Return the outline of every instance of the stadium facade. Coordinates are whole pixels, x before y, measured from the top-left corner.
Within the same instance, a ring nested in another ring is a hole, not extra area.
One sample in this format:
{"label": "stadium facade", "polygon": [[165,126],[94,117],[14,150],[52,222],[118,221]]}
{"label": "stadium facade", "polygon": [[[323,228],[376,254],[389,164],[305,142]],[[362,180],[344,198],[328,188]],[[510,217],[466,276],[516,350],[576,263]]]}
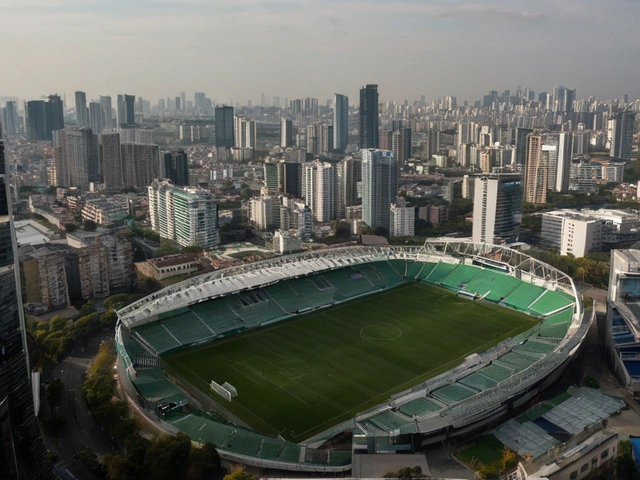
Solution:
{"label": "stadium facade", "polygon": [[[429,241],[420,247],[351,247],[287,256],[209,273],[166,288],[118,311],[116,338],[121,373],[138,400],[152,411],[159,402],[165,407],[200,401],[206,405],[208,396],[183,379],[164,376],[162,356],[325,307],[375,293],[408,282],[422,282],[444,288],[472,301],[486,302],[524,312],[537,318],[536,326],[481,353],[471,355],[453,369],[390,397],[387,401],[297,444],[259,434],[231,423],[220,423],[204,416],[177,416],[174,421],[160,420],[168,431],[182,430],[198,442],[213,441],[223,457],[258,467],[297,471],[334,472],[349,470],[351,453],[375,453],[415,450],[435,442],[485,429],[523,408],[561,376],[586,335],[592,316],[584,309],[571,277],[520,252],[505,247],[452,241]],[[344,432],[352,433],[352,452],[340,452],[318,449],[325,441]],[[324,287],[313,290],[315,277]],[[189,398],[175,383],[190,391]],[[281,285],[289,286],[285,296]]]}
{"label": "stadium facade", "polygon": [[640,397],[640,250],[634,249],[626,250],[612,250],[609,287],[608,292],[608,306],[606,328],[606,354],[618,379],[636,398]]}

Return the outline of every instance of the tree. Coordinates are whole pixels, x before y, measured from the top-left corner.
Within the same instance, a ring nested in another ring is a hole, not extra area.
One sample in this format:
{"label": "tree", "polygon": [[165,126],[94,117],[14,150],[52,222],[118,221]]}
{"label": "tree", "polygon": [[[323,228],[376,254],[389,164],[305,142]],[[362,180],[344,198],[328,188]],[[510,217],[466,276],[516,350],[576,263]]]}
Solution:
{"label": "tree", "polygon": [[86,380],[83,385],[84,393],[88,403],[92,408],[97,407],[107,402],[112,398],[114,385],[111,377],[104,375],[95,375]]}
{"label": "tree", "polygon": [[189,459],[190,466],[189,471],[189,478],[196,478],[207,479],[212,478],[222,472],[221,460],[218,452],[214,444],[208,442],[203,445],[203,448],[192,448]]}
{"label": "tree", "polygon": [[203,251],[203,249],[201,246],[197,245],[191,245],[186,247],[185,247],[182,249],[182,253],[199,253]]}
{"label": "tree", "polygon": [[172,479],[181,477],[186,470],[188,465],[191,446],[191,440],[186,434],[179,432],[175,436],[167,435],[159,438],[147,451],[144,457],[144,463],[145,471],[153,478],[170,478]]}
{"label": "tree", "polygon": [[46,390],[46,394],[48,403],[50,408],[53,409],[59,406],[62,393],[64,390],[64,384],[58,379],[54,379],[48,386]]}
{"label": "tree", "polygon": [[224,476],[223,480],[257,480],[257,477],[243,470],[238,470],[228,475]]}
{"label": "tree", "polygon": [[84,223],[83,227],[85,231],[95,231],[97,228],[97,223],[91,220],[85,220]]}
{"label": "tree", "polygon": [[104,476],[104,471],[102,465],[98,461],[96,452],[90,447],[86,447],[77,453],[78,459],[93,475],[99,478]]}
{"label": "tree", "polygon": [[82,306],[76,318],[80,318],[91,314],[95,312],[96,312],[95,303],[93,300],[89,300]]}
{"label": "tree", "polygon": [[625,440],[620,442],[619,451],[619,456],[614,460],[613,473],[615,480],[640,480],[640,471],[632,455],[632,446],[631,441]]}

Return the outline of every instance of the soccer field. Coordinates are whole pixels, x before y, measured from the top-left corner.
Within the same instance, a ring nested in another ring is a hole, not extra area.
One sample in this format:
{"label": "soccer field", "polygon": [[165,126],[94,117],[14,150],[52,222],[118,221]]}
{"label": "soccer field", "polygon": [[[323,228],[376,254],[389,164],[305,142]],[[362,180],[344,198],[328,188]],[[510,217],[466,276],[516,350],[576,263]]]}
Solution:
{"label": "soccer field", "polygon": [[[278,435],[299,442],[388,399],[391,394],[408,388],[458,365],[470,354],[485,351],[500,342],[534,326],[536,319],[512,310],[462,298],[446,290],[421,284],[410,283],[390,290],[231,337],[197,348],[163,357],[168,367],[214,399],[253,428],[265,434]],[[237,389],[239,395],[229,402],[211,391],[209,386],[211,379],[220,384],[228,382]]]}

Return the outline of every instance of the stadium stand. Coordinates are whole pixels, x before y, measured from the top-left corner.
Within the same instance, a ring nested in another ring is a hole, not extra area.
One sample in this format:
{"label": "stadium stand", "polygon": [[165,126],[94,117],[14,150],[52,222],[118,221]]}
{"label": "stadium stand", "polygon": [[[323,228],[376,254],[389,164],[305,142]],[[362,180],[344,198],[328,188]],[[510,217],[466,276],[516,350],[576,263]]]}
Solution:
{"label": "stadium stand", "polygon": [[448,405],[455,403],[470,397],[478,393],[478,391],[469,387],[455,383],[438,389],[431,393],[431,396]]}
{"label": "stadium stand", "polygon": [[408,261],[406,269],[405,277],[411,279],[418,279],[421,274],[426,273],[425,277],[434,269],[437,264],[435,263],[426,263],[415,261]]}
{"label": "stadium stand", "polygon": [[325,305],[332,302],[335,289],[334,287],[329,285],[329,288],[319,289],[314,282],[307,278],[302,279],[286,280],[289,284],[297,293],[301,301],[298,308],[300,310]]}
{"label": "stadium stand", "polygon": [[452,264],[443,262],[439,262],[434,269],[427,273],[425,267],[420,274],[419,278],[430,283],[437,284],[441,283],[450,273],[459,266],[456,264]]}
{"label": "stadium stand", "polygon": [[405,260],[393,259],[388,261],[389,264],[399,276],[404,278],[406,276],[408,263],[415,263],[413,262],[408,262]]}
{"label": "stadium stand", "polygon": [[427,398],[422,397],[407,403],[399,407],[399,411],[409,416],[422,416],[442,409],[443,407],[440,405]]}
{"label": "stadium stand", "polygon": [[542,358],[553,350],[556,347],[547,343],[538,342],[532,339],[531,339],[526,342],[515,349],[514,351],[520,354],[524,355],[533,356],[538,358]]}
{"label": "stadium stand", "polygon": [[386,431],[390,431],[398,429],[406,423],[411,421],[411,418],[401,413],[396,413],[390,410],[387,410],[369,418],[368,420],[375,424],[379,427]]}
{"label": "stadium stand", "polygon": [[280,281],[265,288],[265,292],[283,309],[287,312],[293,313],[300,309],[300,303],[302,299],[290,284],[286,281]]}
{"label": "stadium stand", "polygon": [[541,287],[523,282],[507,296],[506,295],[505,304],[513,308],[524,312],[528,312],[528,307],[546,291]]}
{"label": "stadium stand", "polygon": [[493,270],[486,269],[473,279],[467,283],[464,289],[465,291],[473,294],[477,294],[489,301],[498,302],[512,292],[521,284],[520,280]]}
{"label": "stadium stand", "polygon": [[377,262],[360,267],[359,271],[374,285],[382,287],[390,287],[401,283],[404,281],[391,266],[386,262]]}
{"label": "stadium stand", "polygon": [[541,314],[547,314],[565,307],[573,303],[573,299],[567,296],[564,292],[556,291],[545,291],[545,293],[534,302],[529,308],[533,312]]}
{"label": "stadium stand", "polygon": [[499,383],[509,378],[512,374],[512,370],[508,368],[505,368],[499,365],[493,363],[478,371],[479,375],[480,374]]}
{"label": "stadium stand", "polygon": [[173,401],[177,403],[181,401],[186,401],[188,397],[177,387],[165,377],[161,369],[156,368],[150,369],[138,369],[138,377],[133,379],[133,382],[144,397],[150,402],[155,403],[162,401]]}
{"label": "stadium stand", "polygon": [[494,363],[518,371],[522,370],[528,367],[537,360],[528,356],[517,354],[519,353],[511,352],[506,354],[499,357]]}
{"label": "stadium stand", "polygon": [[352,455],[350,451],[329,451],[329,465],[334,466],[346,465],[351,462],[351,457]]}
{"label": "stadium stand", "polygon": [[640,361],[623,361],[624,365],[627,370],[628,374],[632,377],[636,378],[640,377]]}
{"label": "stadium stand", "polygon": [[456,269],[451,272],[448,276],[441,281],[441,285],[449,288],[455,291],[458,291],[480,274],[483,271],[476,267],[464,265],[459,265]]}
{"label": "stadium stand", "polygon": [[271,320],[285,316],[287,313],[274,302],[270,300],[265,300],[254,303],[250,305],[243,305],[242,300],[236,295],[227,298],[227,302],[237,316],[240,317],[246,327],[250,328]]}
{"label": "stadium stand", "polygon": [[156,352],[160,354],[179,347],[182,345],[173,337],[169,333],[160,323],[155,322],[153,323],[149,323],[136,328],[133,331],[145,340]]}
{"label": "stadium stand", "polygon": [[222,446],[234,433],[235,430],[231,426],[215,422],[206,418],[193,415],[189,415],[171,422],[172,424],[191,437],[191,439],[202,443],[209,442],[213,443],[218,446]]}
{"label": "stadium stand", "polygon": [[283,442],[273,439],[268,438],[264,438],[260,446],[257,456],[261,458],[272,459],[277,459],[280,453],[283,449]]}
{"label": "stadium stand", "polygon": [[458,383],[462,384],[475,389],[479,391],[495,386],[498,382],[494,380],[482,375],[478,373],[474,373],[458,381]]}
{"label": "stadium stand", "polygon": [[218,334],[224,333],[244,327],[244,323],[233,311],[226,302],[224,298],[216,299],[201,303],[192,306],[192,311],[211,329]]}
{"label": "stadium stand", "polygon": [[263,439],[262,437],[253,433],[239,429],[236,429],[233,435],[221,446],[225,449],[231,450],[237,453],[252,456],[256,456]]}
{"label": "stadium stand", "polygon": [[278,458],[278,460],[288,462],[298,462],[300,457],[301,447],[297,445],[290,443],[286,443],[283,449]]}
{"label": "stadium stand", "polygon": [[208,339],[214,337],[215,333],[209,328],[192,312],[188,312],[161,321],[161,324],[181,343],[185,345]]}
{"label": "stadium stand", "polygon": [[322,276],[332,285],[336,288],[334,295],[335,300],[343,300],[376,290],[376,287],[369,282],[366,277],[354,269],[351,268],[347,269],[340,269],[324,273]]}

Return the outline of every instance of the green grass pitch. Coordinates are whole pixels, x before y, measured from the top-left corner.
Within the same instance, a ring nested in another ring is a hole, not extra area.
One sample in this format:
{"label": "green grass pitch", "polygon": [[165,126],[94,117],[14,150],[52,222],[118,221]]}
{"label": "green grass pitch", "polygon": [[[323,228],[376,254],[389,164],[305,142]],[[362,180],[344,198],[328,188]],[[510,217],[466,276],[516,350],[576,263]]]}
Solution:
{"label": "green grass pitch", "polygon": [[[410,387],[456,366],[469,354],[482,352],[500,342],[532,327],[537,320],[513,310],[465,299],[441,288],[411,283],[386,291],[238,335],[197,348],[163,357],[166,366],[204,392],[208,393],[225,408],[261,433],[281,436],[299,442],[388,399],[391,394]],[[228,382],[238,390],[238,396],[229,402],[211,391],[209,386],[211,379],[220,384]]]}

